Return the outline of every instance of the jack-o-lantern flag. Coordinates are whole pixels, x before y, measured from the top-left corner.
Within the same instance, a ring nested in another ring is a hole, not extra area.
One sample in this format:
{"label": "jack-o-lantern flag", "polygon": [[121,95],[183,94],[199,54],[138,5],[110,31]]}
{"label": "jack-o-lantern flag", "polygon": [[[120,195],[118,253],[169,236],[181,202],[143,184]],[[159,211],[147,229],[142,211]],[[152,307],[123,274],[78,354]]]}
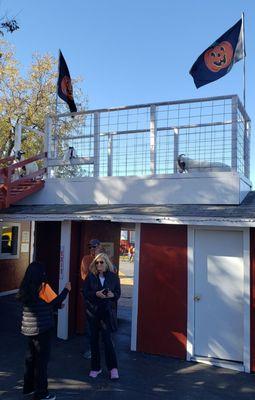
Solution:
{"label": "jack-o-lantern flag", "polygon": [[73,98],[73,91],[71,79],[69,71],[65,60],[61,51],[59,53],[59,73],[57,85],[57,90],[58,96],[68,104],[71,113],[72,112],[76,112],[77,108]]}
{"label": "jack-o-lantern flag", "polygon": [[189,73],[192,75],[195,84],[197,88],[219,79],[228,73],[231,69],[234,63],[238,62],[240,60],[245,56],[244,47],[243,29],[242,24],[242,18],[237,23],[226,32],[204,51],[198,58],[193,65]]}

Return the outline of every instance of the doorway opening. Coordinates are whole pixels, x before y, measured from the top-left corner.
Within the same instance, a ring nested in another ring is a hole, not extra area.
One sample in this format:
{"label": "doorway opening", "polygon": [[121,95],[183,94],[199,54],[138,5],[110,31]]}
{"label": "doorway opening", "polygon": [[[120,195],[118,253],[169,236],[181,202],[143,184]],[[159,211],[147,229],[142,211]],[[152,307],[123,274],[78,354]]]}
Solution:
{"label": "doorway opening", "polygon": [[119,263],[119,274],[121,285],[121,296],[118,303],[118,313],[119,319],[124,320],[131,322],[132,318],[132,308],[133,294],[134,272],[135,243],[135,224],[126,224],[121,226],[120,242]]}

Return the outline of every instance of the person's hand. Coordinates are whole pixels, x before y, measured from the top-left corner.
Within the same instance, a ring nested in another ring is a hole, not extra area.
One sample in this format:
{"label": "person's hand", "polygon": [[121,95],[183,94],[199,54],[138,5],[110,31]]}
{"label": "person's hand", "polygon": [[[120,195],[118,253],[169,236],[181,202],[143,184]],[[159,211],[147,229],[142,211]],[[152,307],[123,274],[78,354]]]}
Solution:
{"label": "person's hand", "polygon": [[108,296],[105,296],[103,292],[104,290],[104,289],[100,291],[98,291],[96,292],[96,296],[102,299],[106,298]]}
{"label": "person's hand", "polygon": [[114,296],[114,293],[113,292],[109,290],[106,297],[111,298],[115,297]]}
{"label": "person's hand", "polygon": [[68,282],[65,284],[65,287],[70,293],[71,289],[71,282]]}

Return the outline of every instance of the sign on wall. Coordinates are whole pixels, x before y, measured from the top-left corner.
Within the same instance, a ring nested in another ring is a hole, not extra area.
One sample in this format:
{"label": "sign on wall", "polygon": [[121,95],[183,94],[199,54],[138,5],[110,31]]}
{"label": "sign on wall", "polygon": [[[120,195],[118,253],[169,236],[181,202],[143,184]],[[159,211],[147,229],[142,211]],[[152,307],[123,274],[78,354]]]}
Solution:
{"label": "sign on wall", "polygon": [[21,242],[24,243],[29,243],[29,231],[22,231],[22,235]]}

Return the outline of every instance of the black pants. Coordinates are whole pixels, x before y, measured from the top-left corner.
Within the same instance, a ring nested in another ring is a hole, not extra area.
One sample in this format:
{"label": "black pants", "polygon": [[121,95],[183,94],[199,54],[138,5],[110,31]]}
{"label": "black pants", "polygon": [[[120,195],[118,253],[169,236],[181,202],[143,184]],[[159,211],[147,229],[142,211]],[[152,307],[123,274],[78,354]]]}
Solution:
{"label": "black pants", "polygon": [[101,369],[100,352],[100,345],[99,341],[100,337],[100,333],[101,333],[103,344],[104,344],[105,360],[108,370],[110,370],[117,367],[117,360],[115,351],[111,335],[111,331],[110,327],[109,322],[98,318],[90,318],[89,320],[91,335],[91,369],[97,371]]}
{"label": "black pants", "polygon": [[35,400],[40,399],[48,395],[48,389],[47,368],[50,355],[51,341],[51,329],[38,335],[28,337],[28,345],[25,360],[25,367],[24,380],[23,393],[25,394],[30,392],[35,391],[34,398]]}
{"label": "black pants", "polygon": [[87,351],[91,352],[90,351],[91,336],[90,325],[88,319],[87,313],[85,313],[85,322],[84,339],[84,353],[89,352]]}

